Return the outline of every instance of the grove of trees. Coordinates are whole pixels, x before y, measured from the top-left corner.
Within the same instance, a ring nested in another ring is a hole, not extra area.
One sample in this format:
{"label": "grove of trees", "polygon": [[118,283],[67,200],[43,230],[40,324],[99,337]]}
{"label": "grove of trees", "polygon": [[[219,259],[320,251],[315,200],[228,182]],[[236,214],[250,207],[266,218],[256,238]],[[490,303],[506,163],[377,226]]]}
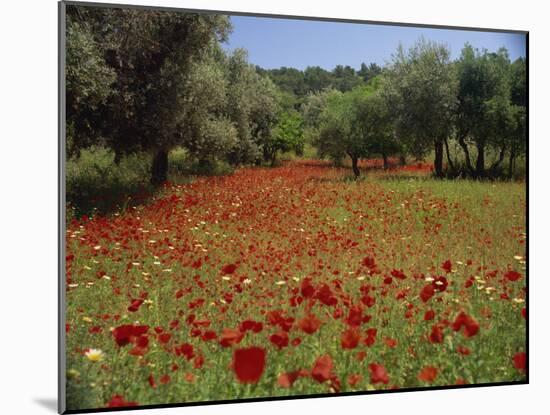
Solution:
{"label": "grove of trees", "polygon": [[285,113],[284,96],[268,76],[260,74],[247,60],[246,50],[237,50],[227,55],[219,44],[226,39],[231,27],[228,17],[218,15],[120,9],[86,8],[67,6],[67,60],[66,64],[67,100],[67,150],[69,156],[78,156],[80,149],[99,144],[113,149],[116,162],[125,154],[141,151],[152,153],[151,182],[157,185],[167,180],[168,154],[174,147],[183,147],[203,165],[221,158],[233,164],[256,163],[264,157],[273,163],[277,151],[298,148],[301,135],[291,130],[300,126],[295,115]]}
{"label": "grove of trees", "polygon": [[[316,148],[320,157],[327,157],[339,163],[349,157],[355,177],[360,176],[359,159],[381,157],[387,169],[389,157],[433,157],[434,174],[439,177],[464,176],[479,178],[513,175],[517,160],[526,154],[526,63],[524,57],[511,62],[505,48],[494,53],[465,45],[459,58],[453,61],[447,46],[421,39],[410,49],[399,48],[385,67],[363,63],[359,69],[338,65],[331,72],[315,65],[302,70],[293,68],[265,69],[249,64],[246,50],[224,51],[221,45],[232,30],[228,16],[147,10],[89,8],[67,6],[66,72],[67,156],[77,158],[81,150],[96,144],[113,150],[117,164],[123,156],[137,152],[149,152],[152,156],[150,179],[154,185],[167,181],[169,151],[177,147],[183,148],[203,166],[222,160],[233,165],[275,163],[278,153],[292,151],[301,154],[306,142]],[[451,142],[459,151],[449,151]]]}

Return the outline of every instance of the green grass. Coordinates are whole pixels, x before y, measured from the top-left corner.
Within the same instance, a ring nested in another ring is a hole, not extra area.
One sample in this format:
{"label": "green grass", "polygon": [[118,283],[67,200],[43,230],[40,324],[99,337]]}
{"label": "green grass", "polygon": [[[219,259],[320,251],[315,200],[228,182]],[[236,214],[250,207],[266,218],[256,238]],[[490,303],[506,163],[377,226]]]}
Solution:
{"label": "green grass", "polygon": [[[93,147],[81,151],[80,156],[69,159],[66,165],[66,196],[68,208],[67,212],[69,219],[75,217],[110,214],[114,212],[123,212],[129,207],[140,205],[147,202],[158,190],[150,184],[150,173],[152,157],[149,153],[139,153],[123,156],[119,164],[114,163],[115,156],[113,151],[102,147]],[[188,154],[184,149],[176,148],[169,153],[169,165],[168,180],[173,183],[183,184],[191,181],[197,176],[218,176],[232,174],[233,168],[225,162],[218,161],[202,166]]]}
{"label": "green grass", "polygon": [[[67,320],[70,325],[67,347],[69,409],[103,407],[116,393],[140,404],[176,403],[238,398],[301,395],[334,391],[334,384],[317,382],[310,377],[299,378],[288,390],[276,384],[281,373],[302,369],[310,370],[319,356],[330,354],[341,391],[373,390],[395,386],[401,388],[454,384],[460,379],[468,383],[523,381],[526,375],[513,366],[512,356],[525,350],[525,321],[521,315],[525,293],[525,183],[434,180],[424,175],[399,176],[399,172],[375,172],[357,181],[345,180],[349,170],[291,164],[273,169],[263,168],[240,169],[232,176],[204,178],[191,183],[174,185],[155,195],[148,203],[106,219],[72,225],[67,236],[70,284],[67,295]],[[193,325],[185,322],[190,315],[211,321],[209,329],[220,335],[223,329],[236,328],[246,318],[264,323],[261,333],[248,332],[239,344],[225,349],[216,340],[206,341],[192,335]],[[257,346],[267,349],[267,364],[259,382],[254,384],[240,384],[230,367],[234,348]],[[339,340],[347,325],[343,321],[351,304],[361,304],[362,288],[368,285],[376,302],[371,308],[362,304],[364,314],[372,318],[357,328],[362,340],[354,350],[343,349]],[[148,349],[142,358],[128,354],[132,346],[117,347],[110,330],[119,325],[136,323],[150,325]],[[268,338],[281,329],[267,323],[266,313],[277,309],[296,319],[288,334],[291,341],[299,337],[301,344],[277,350]],[[328,283],[339,304],[327,307],[318,300],[292,305],[305,277],[310,277],[315,288]],[[425,303],[418,297],[428,277],[443,275],[450,281],[447,289]],[[479,333],[469,339],[449,326],[462,310],[479,322]],[[194,367],[194,360],[174,355],[174,347],[188,342],[205,361],[201,368]],[[310,311],[324,323],[312,335],[302,332],[296,323]],[[383,363],[391,381],[386,385],[372,382],[368,364]],[[433,384],[418,379],[418,372],[428,365],[439,370]],[[90,362],[81,351],[87,348],[100,348],[106,355],[102,362]],[[426,339],[435,323],[443,324],[443,343],[432,343]],[[152,328],[161,327],[173,335],[168,346],[160,345]],[[378,328],[377,341],[370,348],[363,343],[367,328]],[[147,301],[135,312],[127,311],[131,300],[147,293]],[[396,268],[408,276],[403,280],[393,278],[389,286],[383,281]],[[375,258],[378,272],[371,272],[361,263],[365,257]],[[238,271],[224,279],[220,268],[233,262]],[[512,283],[503,277],[508,270],[517,271],[524,277]],[[441,265],[446,259],[452,261],[452,272],[446,274]],[[361,380],[353,386],[348,383],[348,375],[361,375]],[[425,311],[434,310],[435,321],[423,321]],[[459,345],[472,351],[467,357],[456,352]],[[170,382],[160,385],[161,375],[170,375]],[[384,338],[397,340],[395,348],[387,345]],[[168,327],[175,318],[180,322],[176,330]],[[147,378],[154,376],[157,387],[152,389]],[[205,299],[204,304],[190,308],[196,299]],[[181,289],[190,291],[180,298],[174,294]],[[363,360],[357,360],[359,351],[367,353]],[[91,327],[99,327],[100,333],[90,333]],[[339,308],[344,316],[337,318]]]}

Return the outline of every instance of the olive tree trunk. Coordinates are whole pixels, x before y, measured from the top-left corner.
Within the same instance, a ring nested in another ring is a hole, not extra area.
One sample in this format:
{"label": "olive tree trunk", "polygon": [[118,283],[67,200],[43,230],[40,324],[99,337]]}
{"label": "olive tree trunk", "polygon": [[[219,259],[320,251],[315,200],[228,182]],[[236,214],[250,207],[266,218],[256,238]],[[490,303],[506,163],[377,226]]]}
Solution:
{"label": "olive tree trunk", "polygon": [[458,140],[459,144],[463,150],[464,152],[466,165],[469,172],[473,177],[475,174],[474,168],[473,168],[470,156],[468,145],[465,140],[465,136],[461,136]]}
{"label": "olive tree trunk", "polygon": [[153,159],[151,171],[151,184],[156,186],[161,184],[167,181],[168,167],[168,151],[164,149],[159,149],[156,153]]}
{"label": "olive tree trunk", "polygon": [[356,179],[359,178],[360,174],[360,171],[358,165],[358,157],[354,156],[350,156],[352,161],[352,168],[354,175]]}
{"label": "olive tree trunk", "polygon": [[514,172],[515,164],[515,160],[516,156],[514,147],[512,147],[509,157],[508,174],[509,179],[512,179]]}
{"label": "olive tree trunk", "polygon": [[435,152],[434,165],[435,175],[440,178],[444,177],[443,176],[443,140],[438,140],[434,142],[435,148]]}
{"label": "olive tree trunk", "polygon": [[386,153],[382,153],[383,161],[383,169],[386,170],[390,167],[389,166],[388,157]]}
{"label": "olive tree trunk", "polygon": [[477,146],[476,172],[476,177],[479,178],[483,178],[485,175],[485,145],[483,142],[479,142]]}

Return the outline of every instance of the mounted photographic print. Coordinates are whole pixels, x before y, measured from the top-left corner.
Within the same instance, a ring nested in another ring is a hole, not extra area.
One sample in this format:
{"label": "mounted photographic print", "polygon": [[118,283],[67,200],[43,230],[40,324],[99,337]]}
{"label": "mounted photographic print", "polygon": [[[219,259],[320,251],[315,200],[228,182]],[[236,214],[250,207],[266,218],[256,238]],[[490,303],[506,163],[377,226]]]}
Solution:
{"label": "mounted photographic print", "polygon": [[60,2],[60,335],[59,412],[141,408],[528,383],[527,314],[528,32],[191,10],[137,6]]}

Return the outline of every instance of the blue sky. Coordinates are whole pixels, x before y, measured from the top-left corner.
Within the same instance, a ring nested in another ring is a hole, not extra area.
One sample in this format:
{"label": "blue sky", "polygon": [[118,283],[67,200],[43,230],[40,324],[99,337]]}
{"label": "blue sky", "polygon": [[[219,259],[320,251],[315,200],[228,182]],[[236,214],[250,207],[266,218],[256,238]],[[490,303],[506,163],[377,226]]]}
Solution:
{"label": "blue sky", "polygon": [[254,17],[232,16],[233,32],[224,48],[231,50],[235,48],[246,48],[249,52],[249,61],[267,69],[285,66],[303,69],[308,66],[320,66],[326,69],[331,69],[338,64],[349,65],[358,69],[362,61],[366,63],[375,62],[381,65],[390,60],[400,42],[406,47],[410,46],[421,36],[429,40],[446,43],[450,47],[453,59],[458,57],[465,42],[469,42],[475,47],[495,51],[502,46],[507,48],[512,60],[525,55],[525,35],[517,34],[439,29],[433,29],[378,25]]}

